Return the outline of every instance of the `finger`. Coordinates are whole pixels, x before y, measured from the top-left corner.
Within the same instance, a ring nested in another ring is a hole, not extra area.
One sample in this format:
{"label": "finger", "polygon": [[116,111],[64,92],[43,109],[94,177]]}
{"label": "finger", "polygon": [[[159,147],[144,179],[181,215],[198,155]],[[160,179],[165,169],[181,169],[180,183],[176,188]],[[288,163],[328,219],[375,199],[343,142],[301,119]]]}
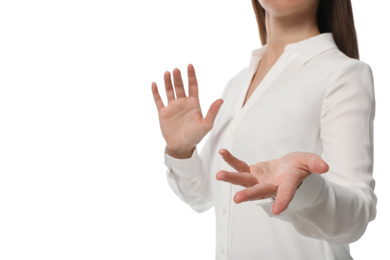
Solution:
{"label": "finger", "polygon": [[188,75],[188,80],[189,96],[195,97],[198,98],[198,85],[196,76],[194,68],[192,64],[189,64],[188,67],[187,71]]}
{"label": "finger", "polygon": [[213,127],[215,119],[217,115],[219,110],[223,103],[223,101],[222,99],[218,99],[211,105],[208,112],[207,113],[205,118],[204,119],[206,126],[209,130]]}
{"label": "finger", "polygon": [[155,82],[153,82],[152,85],[152,91],[155,103],[158,110],[158,111],[162,109],[163,107],[164,109],[164,105],[159,93],[158,90],[157,86]]}
{"label": "finger", "polygon": [[329,169],[329,165],[318,155],[313,153],[299,152],[294,152],[292,153],[287,155],[287,156],[292,155],[296,163],[300,164],[302,168],[305,168],[308,172],[309,174],[313,173],[317,174],[321,174],[327,172]]}
{"label": "finger", "polygon": [[246,201],[260,200],[268,198],[275,196],[277,189],[277,187],[271,184],[267,183],[261,183],[261,182],[253,186],[240,191],[236,193],[233,199],[237,204]]}
{"label": "finger", "polygon": [[221,149],[219,152],[219,153],[226,162],[232,167],[239,172],[245,172],[250,173],[250,169],[248,165],[244,161],[240,160],[232,155],[227,149]]}
{"label": "finger", "polygon": [[312,173],[319,174],[325,173],[329,170],[329,166],[322,158],[317,155],[313,154],[310,159],[309,159],[307,164],[308,166],[309,171]]}
{"label": "finger", "polygon": [[173,88],[171,79],[171,75],[170,72],[166,71],[164,75],[164,79],[166,94],[168,102],[169,103],[176,98],[175,97],[175,96]]}
{"label": "finger", "polygon": [[173,73],[174,85],[177,99],[186,97],[183,83],[180,70],[176,68],[177,69],[174,69]]}
{"label": "finger", "polygon": [[244,172],[236,173],[238,172],[219,171],[216,175],[216,179],[222,181],[228,182],[235,185],[239,185],[245,187],[251,187],[257,184],[258,180],[252,175],[250,173]]}
{"label": "finger", "polygon": [[272,207],[272,212],[274,215],[278,215],[288,208],[288,206],[292,200],[295,194],[296,190],[296,189],[299,184],[300,183],[290,182],[285,182],[280,185],[277,191],[275,201]]}

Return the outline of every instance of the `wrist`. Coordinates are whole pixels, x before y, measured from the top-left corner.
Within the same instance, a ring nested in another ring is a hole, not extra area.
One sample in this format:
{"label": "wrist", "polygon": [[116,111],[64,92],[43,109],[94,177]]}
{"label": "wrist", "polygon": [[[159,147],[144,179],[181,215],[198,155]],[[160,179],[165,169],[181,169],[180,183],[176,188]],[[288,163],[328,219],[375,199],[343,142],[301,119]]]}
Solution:
{"label": "wrist", "polygon": [[174,158],[179,159],[186,159],[191,158],[193,153],[195,149],[195,147],[188,149],[179,149],[181,150],[175,149],[171,149],[168,147],[166,147],[165,152],[165,153]]}

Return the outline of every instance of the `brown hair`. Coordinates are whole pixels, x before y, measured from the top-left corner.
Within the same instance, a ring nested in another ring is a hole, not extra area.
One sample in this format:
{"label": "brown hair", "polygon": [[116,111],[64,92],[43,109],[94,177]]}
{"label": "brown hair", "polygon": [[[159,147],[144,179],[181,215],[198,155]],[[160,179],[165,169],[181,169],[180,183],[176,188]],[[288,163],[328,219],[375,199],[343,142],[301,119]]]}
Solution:
{"label": "brown hair", "polygon": [[[320,0],[317,12],[317,21],[321,33],[330,32],[332,33],[337,46],[343,53],[352,58],[359,59],[358,45],[355,27],[352,8],[350,0]],[[267,43],[267,35],[265,21],[265,11],[260,4],[258,0],[252,0],[253,7],[255,12],[261,41],[263,45]]]}

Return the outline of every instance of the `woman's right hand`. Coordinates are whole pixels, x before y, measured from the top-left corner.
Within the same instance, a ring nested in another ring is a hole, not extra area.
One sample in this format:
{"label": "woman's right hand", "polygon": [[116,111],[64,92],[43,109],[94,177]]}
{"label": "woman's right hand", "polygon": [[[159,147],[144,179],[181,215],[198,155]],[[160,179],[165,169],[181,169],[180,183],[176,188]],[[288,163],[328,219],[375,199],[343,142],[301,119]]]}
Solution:
{"label": "woman's right hand", "polygon": [[164,75],[165,88],[167,97],[168,105],[164,106],[155,82],[152,83],[152,91],[155,103],[158,110],[159,120],[162,134],[166,142],[166,151],[170,156],[181,159],[190,158],[196,146],[212,128],[218,112],[223,102],[221,99],[216,100],[211,106],[205,118],[203,117],[198,96],[198,87],[194,67],[190,64],[188,67],[188,96],[186,96],[180,70],[176,68],[173,72],[174,88],[173,90],[170,72],[166,72]]}

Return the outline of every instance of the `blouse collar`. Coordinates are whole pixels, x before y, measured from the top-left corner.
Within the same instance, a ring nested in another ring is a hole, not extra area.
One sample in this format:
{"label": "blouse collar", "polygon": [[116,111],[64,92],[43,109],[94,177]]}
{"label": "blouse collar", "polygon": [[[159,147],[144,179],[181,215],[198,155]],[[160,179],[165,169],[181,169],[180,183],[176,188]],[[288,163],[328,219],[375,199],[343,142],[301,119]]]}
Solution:
{"label": "blouse collar", "polygon": [[[286,46],[284,52],[295,52],[302,63],[304,65],[313,58],[322,53],[328,50],[334,48],[338,48],[334,40],[332,33],[323,33],[318,35],[304,40],[299,42],[288,44]],[[257,50],[252,51],[252,59],[251,66],[259,60],[263,57],[267,48],[267,45],[265,45]]]}

